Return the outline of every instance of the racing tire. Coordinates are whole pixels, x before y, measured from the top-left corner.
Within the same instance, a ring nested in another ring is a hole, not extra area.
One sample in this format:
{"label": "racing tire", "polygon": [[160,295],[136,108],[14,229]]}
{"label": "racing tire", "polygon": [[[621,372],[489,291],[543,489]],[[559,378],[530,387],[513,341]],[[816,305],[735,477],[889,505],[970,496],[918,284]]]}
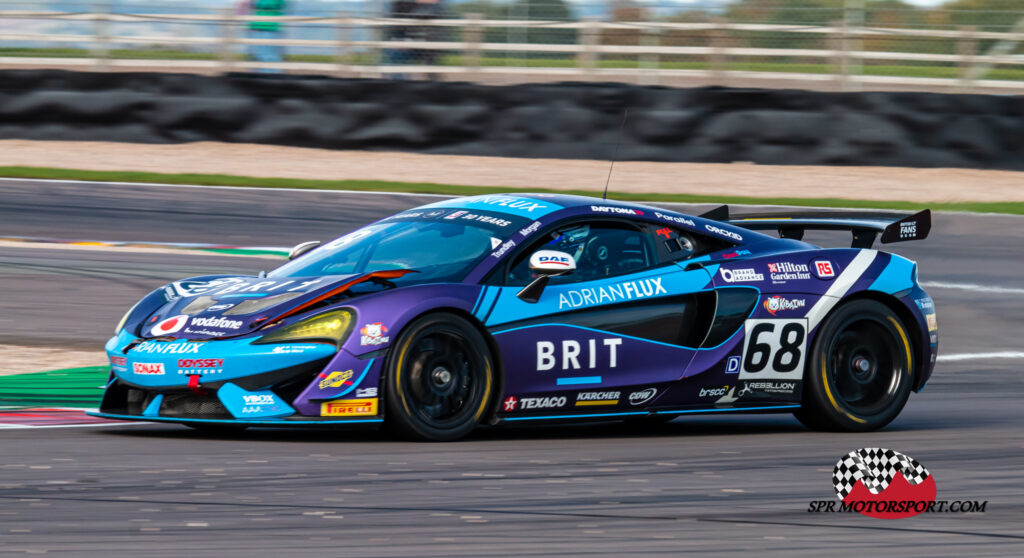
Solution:
{"label": "racing tire", "polygon": [[841,306],[822,323],[810,353],[806,370],[801,408],[793,414],[806,426],[814,430],[861,432],[877,430],[889,424],[905,406],[912,388],[914,364],[913,349],[905,327],[896,314],[882,303],[871,300],[856,300]]}
{"label": "racing tire", "polygon": [[403,329],[392,349],[386,367],[385,393],[386,397],[386,419],[388,427],[400,437],[420,441],[452,441],[466,436],[479,424],[490,404],[496,384],[493,359],[484,336],[467,320],[455,314],[439,312],[418,318]]}

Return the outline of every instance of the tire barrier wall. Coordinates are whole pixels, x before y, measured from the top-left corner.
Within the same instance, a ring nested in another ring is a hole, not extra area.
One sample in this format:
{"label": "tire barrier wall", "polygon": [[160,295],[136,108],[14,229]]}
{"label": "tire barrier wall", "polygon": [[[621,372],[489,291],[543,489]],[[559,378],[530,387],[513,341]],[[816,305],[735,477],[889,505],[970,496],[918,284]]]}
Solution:
{"label": "tire barrier wall", "polygon": [[339,149],[390,150],[448,154],[608,160],[618,149],[618,160],[685,162],[751,162],[762,164],[999,168],[1024,170],[1024,97],[886,92],[832,93],[803,91],[715,88],[681,89],[602,83],[529,84],[503,87],[416,81],[346,80],[318,77],[235,75],[220,77],[157,73],[105,73],[25,70],[0,72],[0,138],[13,139],[174,143],[198,141],[240,142]]}

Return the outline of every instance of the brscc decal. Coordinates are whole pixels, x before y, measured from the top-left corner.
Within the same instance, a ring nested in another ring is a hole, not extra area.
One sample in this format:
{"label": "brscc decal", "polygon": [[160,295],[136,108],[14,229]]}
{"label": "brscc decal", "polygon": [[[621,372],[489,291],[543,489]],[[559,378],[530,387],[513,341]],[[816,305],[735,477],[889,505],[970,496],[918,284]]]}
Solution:
{"label": "brscc decal", "polygon": [[323,403],[321,407],[321,416],[372,416],[378,414],[378,398],[366,398],[364,399],[358,399],[331,401]]}
{"label": "brscc decal", "polygon": [[699,397],[723,397],[728,393],[731,386],[727,385],[721,386],[714,386],[702,387],[699,392]]}
{"label": "brscc decal", "polygon": [[389,342],[389,337],[387,336],[388,328],[380,322],[367,324],[360,329],[361,336],[360,341],[361,346],[374,345],[381,345]]}

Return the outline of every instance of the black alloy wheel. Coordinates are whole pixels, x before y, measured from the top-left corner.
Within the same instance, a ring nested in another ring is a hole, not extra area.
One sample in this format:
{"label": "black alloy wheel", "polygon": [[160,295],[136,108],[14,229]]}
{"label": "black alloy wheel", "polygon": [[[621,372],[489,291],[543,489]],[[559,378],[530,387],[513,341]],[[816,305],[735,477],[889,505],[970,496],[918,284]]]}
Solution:
{"label": "black alloy wheel", "polygon": [[464,318],[451,313],[433,313],[415,320],[404,329],[392,349],[387,366],[386,395],[388,425],[404,437],[425,441],[451,441],[467,435],[481,420],[490,403],[495,387],[494,365],[486,342],[482,334]]}
{"label": "black alloy wheel", "polygon": [[802,408],[794,414],[807,426],[815,430],[869,431],[882,428],[894,419],[906,404],[912,387],[914,366],[913,347],[906,328],[895,313],[884,304],[871,300],[858,300],[844,304],[833,312],[821,325],[810,354],[805,375]]}

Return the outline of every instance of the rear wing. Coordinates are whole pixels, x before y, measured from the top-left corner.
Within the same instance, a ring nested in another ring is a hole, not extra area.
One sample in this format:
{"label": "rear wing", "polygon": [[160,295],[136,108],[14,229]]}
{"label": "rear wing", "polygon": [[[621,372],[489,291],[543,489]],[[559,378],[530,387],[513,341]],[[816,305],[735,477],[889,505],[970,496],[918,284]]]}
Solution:
{"label": "rear wing", "polygon": [[847,230],[852,232],[852,248],[870,248],[880,233],[882,244],[923,239],[928,236],[931,226],[931,213],[928,209],[912,214],[865,212],[817,212],[765,213],[730,215],[728,205],[723,205],[705,213],[701,217],[720,221],[751,230],[776,230],[781,238],[801,240],[806,230]]}

